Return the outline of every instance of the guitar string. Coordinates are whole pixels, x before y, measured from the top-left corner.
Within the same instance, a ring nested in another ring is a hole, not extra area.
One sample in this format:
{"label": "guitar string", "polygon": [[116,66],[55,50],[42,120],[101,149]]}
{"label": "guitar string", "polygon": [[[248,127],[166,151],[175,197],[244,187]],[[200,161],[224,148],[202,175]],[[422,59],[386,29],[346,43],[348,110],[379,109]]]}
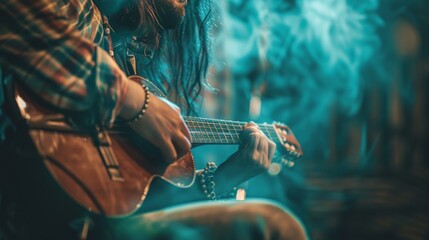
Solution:
{"label": "guitar string", "polygon": [[[199,126],[195,128],[194,126],[190,126],[191,132],[195,134],[206,134],[209,139],[213,137],[213,140],[218,139],[223,137],[228,142],[228,138],[232,138],[235,137],[239,138],[239,133],[237,133],[236,129],[232,129],[236,132],[235,133],[231,133],[231,128],[228,128],[216,129],[216,132],[213,131],[213,127],[211,126],[206,127],[204,126]],[[272,130],[262,129],[261,131],[265,134],[272,140],[276,140],[278,138],[273,138],[273,135],[276,136],[276,132]],[[198,135],[197,138],[199,137]]]}
{"label": "guitar string", "polygon": [[[218,125],[217,127],[215,123],[211,123],[207,125],[201,124],[197,122],[189,122],[189,126],[191,130],[191,134],[193,134],[195,139],[200,143],[202,139],[205,143],[207,141],[211,142],[230,143],[230,139],[234,144],[239,139],[239,135],[236,130],[241,130],[241,128],[235,127],[232,129],[236,132],[231,134],[231,129],[228,125],[222,126]],[[274,129],[269,129],[270,125],[262,125],[261,131],[266,134],[268,138],[274,141],[279,140],[271,135],[277,136]],[[196,123],[198,127],[196,129],[194,123]],[[214,129],[217,132],[213,132]]]}
{"label": "guitar string", "polygon": [[[241,131],[241,128],[247,123],[243,122],[240,122],[228,120],[224,120],[208,119],[204,118],[188,117],[184,117],[184,120],[187,122],[193,123],[208,124],[217,124],[220,126],[225,126],[229,127],[230,126],[236,128],[240,128]],[[272,124],[262,123],[264,124],[256,124],[259,126],[272,126]]]}
{"label": "guitar string", "polygon": [[[242,128],[245,124],[244,122],[239,122],[220,120],[214,120],[208,121],[210,120],[191,119],[185,119],[185,122],[201,124],[205,124],[209,125],[212,124],[216,124],[222,127],[224,126],[229,127],[233,127],[241,130]],[[256,124],[259,126],[264,126],[271,127],[274,125],[272,124],[262,123],[264,124]]]}
{"label": "guitar string", "polygon": [[[204,131],[210,130],[212,133],[214,128],[217,132],[227,132],[231,133],[231,129],[236,133],[233,133],[238,135],[237,130],[241,131],[242,130],[242,126],[232,125],[227,125],[225,122],[223,127],[221,123],[203,123],[191,121],[186,121],[189,128],[191,129],[193,128],[200,131]],[[276,130],[271,127],[273,126],[265,124],[261,124],[260,127],[262,132],[269,134],[272,136],[271,134],[276,134]]]}

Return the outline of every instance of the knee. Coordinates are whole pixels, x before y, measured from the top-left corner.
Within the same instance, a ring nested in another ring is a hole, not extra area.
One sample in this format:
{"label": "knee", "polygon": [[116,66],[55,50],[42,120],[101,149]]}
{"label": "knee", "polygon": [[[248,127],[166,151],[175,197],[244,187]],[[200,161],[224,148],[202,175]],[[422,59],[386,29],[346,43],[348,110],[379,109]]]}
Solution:
{"label": "knee", "polygon": [[246,216],[247,220],[253,219],[253,229],[258,231],[262,233],[264,239],[269,239],[302,240],[308,239],[304,226],[301,222],[292,212],[285,208],[279,205],[272,202],[262,201],[250,201],[242,205],[243,208],[247,209],[247,211],[250,216]]}

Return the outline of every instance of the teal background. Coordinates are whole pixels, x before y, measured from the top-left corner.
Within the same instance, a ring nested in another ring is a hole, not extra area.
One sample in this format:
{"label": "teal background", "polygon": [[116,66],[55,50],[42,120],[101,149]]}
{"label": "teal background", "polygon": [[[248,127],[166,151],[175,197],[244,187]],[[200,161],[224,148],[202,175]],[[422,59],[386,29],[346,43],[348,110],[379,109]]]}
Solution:
{"label": "teal background", "polygon": [[[285,170],[275,177],[264,174],[249,181],[248,197],[263,197],[282,202],[300,216],[313,239],[429,239],[429,219],[427,186],[429,181],[428,100],[429,60],[429,6],[426,1],[368,0],[299,0],[295,1],[223,0],[218,2],[218,24],[213,28],[214,54],[208,82],[218,91],[205,93],[204,116],[245,121],[266,122],[280,121],[290,126],[304,149],[304,157],[294,168]],[[236,150],[236,146],[212,147],[195,148],[200,167],[207,161],[221,162],[230,154]]]}

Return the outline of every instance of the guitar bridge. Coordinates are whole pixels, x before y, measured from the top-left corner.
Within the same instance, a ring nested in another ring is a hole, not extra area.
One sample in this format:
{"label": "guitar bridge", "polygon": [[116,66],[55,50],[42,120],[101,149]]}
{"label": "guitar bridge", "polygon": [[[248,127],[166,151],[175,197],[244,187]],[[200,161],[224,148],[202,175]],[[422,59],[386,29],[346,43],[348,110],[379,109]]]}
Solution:
{"label": "guitar bridge", "polygon": [[95,135],[94,139],[101,156],[103,160],[111,180],[116,181],[125,181],[120,170],[120,167],[115,155],[111,147],[111,141],[109,137],[105,132],[105,131],[101,129],[97,126],[95,130]]}
{"label": "guitar bridge", "polygon": [[124,177],[123,179],[121,172],[116,168],[108,167],[107,169],[109,173],[110,178],[114,181],[118,181],[122,182],[124,181]]}

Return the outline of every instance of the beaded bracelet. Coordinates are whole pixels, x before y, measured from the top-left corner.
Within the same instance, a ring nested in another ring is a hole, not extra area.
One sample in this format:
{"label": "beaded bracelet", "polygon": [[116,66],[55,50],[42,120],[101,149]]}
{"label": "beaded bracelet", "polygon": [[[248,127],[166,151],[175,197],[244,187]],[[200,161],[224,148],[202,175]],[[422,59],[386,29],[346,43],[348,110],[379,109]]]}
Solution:
{"label": "beaded bracelet", "polygon": [[235,198],[237,190],[235,186],[231,191],[218,195],[216,195],[215,189],[214,174],[217,168],[216,164],[213,162],[208,162],[205,167],[201,174],[200,183],[201,188],[203,192],[209,200],[214,201],[218,201],[222,199],[233,198]]}
{"label": "beaded bracelet", "polygon": [[139,112],[134,117],[129,120],[128,120],[125,122],[129,125],[140,120],[146,112],[147,109],[149,104],[150,93],[148,87],[144,85],[142,85],[142,87],[145,92],[145,100],[143,105]]}
{"label": "beaded bracelet", "polygon": [[201,174],[200,185],[203,192],[206,195],[209,200],[216,200],[215,186],[214,177],[214,172],[216,171],[217,167],[215,163],[213,162],[208,162],[205,167]]}

